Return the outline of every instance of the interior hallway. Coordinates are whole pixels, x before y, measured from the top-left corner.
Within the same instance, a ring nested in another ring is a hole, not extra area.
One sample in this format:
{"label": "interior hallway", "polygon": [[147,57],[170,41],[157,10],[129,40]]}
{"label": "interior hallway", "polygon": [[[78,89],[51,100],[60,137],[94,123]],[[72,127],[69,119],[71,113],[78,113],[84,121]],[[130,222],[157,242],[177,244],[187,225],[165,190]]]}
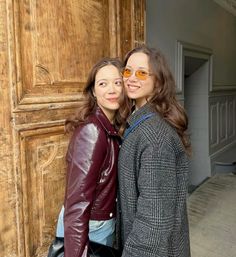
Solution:
{"label": "interior hallway", "polygon": [[188,203],[191,247],[192,257],[236,257],[236,175],[230,174],[216,175],[210,178],[200,186],[189,196]]}

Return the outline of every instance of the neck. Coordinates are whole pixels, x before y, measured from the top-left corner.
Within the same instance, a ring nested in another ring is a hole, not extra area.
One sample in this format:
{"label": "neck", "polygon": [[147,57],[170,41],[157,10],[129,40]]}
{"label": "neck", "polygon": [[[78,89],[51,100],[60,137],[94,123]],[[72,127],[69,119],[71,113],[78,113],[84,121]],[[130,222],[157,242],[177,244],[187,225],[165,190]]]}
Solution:
{"label": "neck", "polygon": [[115,116],[116,111],[114,110],[106,110],[108,109],[104,108],[103,107],[98,105],[98,107],[102,110],[103,114],[107,117],[111,124],[114,124]]}
{"label": "neck", "polygon": [[146,99],[145,101],[137,101],[136,99],[135,104],[135,110],[137,110],[146,104],[147,103]]}
{"label": "neck", "polygon": [[103,110],[104,113],[106,117],[107,117],[111,124],[114,124],[114,121],[115,113],[107,112]]}

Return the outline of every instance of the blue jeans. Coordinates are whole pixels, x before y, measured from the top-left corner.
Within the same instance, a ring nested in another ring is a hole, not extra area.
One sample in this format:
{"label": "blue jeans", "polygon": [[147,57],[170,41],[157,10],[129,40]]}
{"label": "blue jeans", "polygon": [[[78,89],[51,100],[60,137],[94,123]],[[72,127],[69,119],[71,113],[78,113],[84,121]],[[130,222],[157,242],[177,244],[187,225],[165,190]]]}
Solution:
{"label": "blue jeans", "polygon": [[[89,237],[90,241],[96,242],[105,245],[112,246],[114,241],[115,222],[115,218],[103,221],[91,220],[89,222]],[[59,237],[64,237],[64,224],[63,220],[64,216],[64,206],[63,206],[60,212],[58,219],[56,232],[56,236]]]}

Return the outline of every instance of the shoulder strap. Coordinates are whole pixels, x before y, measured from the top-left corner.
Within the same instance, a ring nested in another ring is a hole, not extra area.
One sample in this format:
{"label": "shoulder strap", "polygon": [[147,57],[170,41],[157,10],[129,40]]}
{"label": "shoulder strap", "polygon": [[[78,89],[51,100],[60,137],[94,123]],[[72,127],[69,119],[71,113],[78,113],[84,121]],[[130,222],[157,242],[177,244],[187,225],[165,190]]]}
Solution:
{"label": "shoulder strap", "polygon": [[140,116],[142,117],[133,124],[133,125],[126,129],[124,135],[123,140],[133,131],[135,127],[136,127],[142,122],[146,120],[152,116],[154,115],[154,113],[150,113],[142,116]]}

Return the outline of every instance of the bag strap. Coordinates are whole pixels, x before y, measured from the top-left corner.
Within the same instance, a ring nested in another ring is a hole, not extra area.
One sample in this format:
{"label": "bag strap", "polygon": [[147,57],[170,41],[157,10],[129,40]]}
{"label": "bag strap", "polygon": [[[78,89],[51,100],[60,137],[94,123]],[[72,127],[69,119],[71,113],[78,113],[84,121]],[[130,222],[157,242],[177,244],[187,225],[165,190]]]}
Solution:
{"label": "bag strap", "polygon": [[142,122],[146,120],[154,115],[154,113],[148,113],[150,114],[146,114],[142,116],[140,116],[142,117],[138,120],[131,126],[126,129],[124,134],[123,141],[126,137],[127,139],[127,137],[134,129],[136,127]]}

